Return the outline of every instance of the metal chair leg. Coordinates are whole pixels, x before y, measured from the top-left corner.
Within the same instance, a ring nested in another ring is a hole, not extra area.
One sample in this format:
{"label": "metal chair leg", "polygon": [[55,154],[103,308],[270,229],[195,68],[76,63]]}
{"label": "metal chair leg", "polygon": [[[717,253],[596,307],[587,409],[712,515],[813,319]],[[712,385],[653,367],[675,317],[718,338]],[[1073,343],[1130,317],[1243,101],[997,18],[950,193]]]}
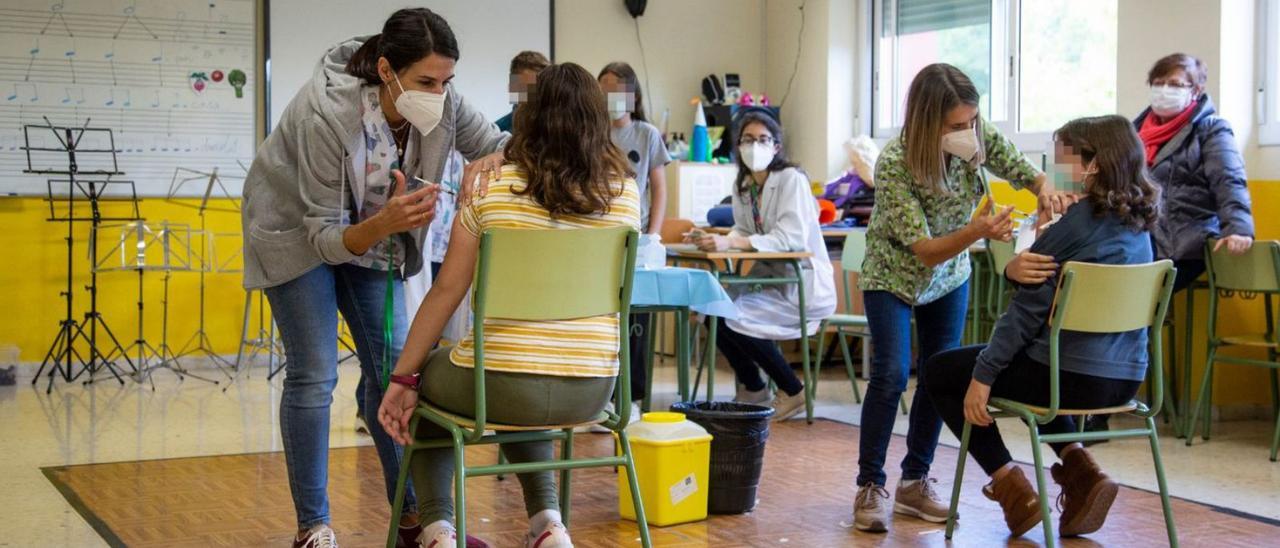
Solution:
{"label": "metal chair leg", "polygon": [[652,548],[652,543],[640,491],[629,439],[626,431],[618,432],[619,441],[625,460],[625,467],[636,516],[636,520],[640,535],[643,548]]}
{"label": "metal chair leg", "polygon": [[[562,522],[567,528],[570,522],[571,478],[571,469],[566,468],[560,471],[560,507]],[[564,429],[565,436],[562,442],[561,460],[569,460],[573,458],[573,445],[574,433],[572,428]]]}
{"label": "metal chair leg", "polygon": [[453,447],[455,466],[454,474],[455,486],[455,527],[457,538],[457,548],[466,548],[466,498],[465,494],[466,471],[464,447],[460,430],[454,429],[453,434],[454,441]]}
{"label": "metal chair leg", "polygon": [[1057,544],[1057,540],[1053,530],[1052,519],[1049,502],[1042,455],[1042,444],[1039,437],[1038,426],[1033,420],[1027,422],[1029,427],[1032,446],[1036,477],[1038,497],[1042,518],[1042,524],[1045,540],[1045,547],[1054,548]]}
{"label": "metal chair leg", "polygon": [[1270,455],[1270,459],[1273,463],[1277,461],[1277,450],[1280,449],[1280,413],[1277,412]]}
{"label": "metal chair leg", "polygon": [[[853,366],[849,348],[848,339],[841,331],[837,330],[836,336],[839,340],[846,369],[852,387],[853,393],[856,403],[861,404],[863,400],[856,373]],[[863,344],[866,343],[864,338]]]}
{"label": "metal chair leg", "polygon": [[970,439],[971,424],[966,421],[963,428],[962,432],[959,458],[957,462],[956,469],[945,532],[945,538],[949,540],[952,538],[956,521],[958,517],[958,507],[964,471],[968,455],[967,453]]}
{"label": "metal chair leg", "polygon": [[[393,497],[390,524],[387,542],[387,548],[395,548],[398,538],[399,518],[403,513],[403,505],[406,494],[410,465],[414,450],[414,444],[410,444],[404,447],[401,465],[397,480],[395,493]],[[416,432],[418,417],[415,416],[411,422],[410,432]]]}
{"label": "metal chair leg", "polygon": [[[1199,396],[1194,403],[1187,401],[1192,410],[1188,419],[1186,429],[1186,445],[1190,446],[1196,433],[1198,425],[1197,419],[1202,411],[1208,414],[1211,401],[1209,393],[1209,383],[1214,366],[1214,356],[1217,348],[1210,348],[1202,377],[1200,385]],[[1208,437],[1207,431],[1202,438],[1207,441]]]}
{"label": "metal chair leg", "polygon": [[1152,452],[1152,456],[1157,478],[1158,487],[1161,498],[1163,512],[1165,520],[1170,547],[1175,548],[1179,546],[1165,474],[1160,451],[1157,432],[1153,418],[1147,417],[1146,421]]}

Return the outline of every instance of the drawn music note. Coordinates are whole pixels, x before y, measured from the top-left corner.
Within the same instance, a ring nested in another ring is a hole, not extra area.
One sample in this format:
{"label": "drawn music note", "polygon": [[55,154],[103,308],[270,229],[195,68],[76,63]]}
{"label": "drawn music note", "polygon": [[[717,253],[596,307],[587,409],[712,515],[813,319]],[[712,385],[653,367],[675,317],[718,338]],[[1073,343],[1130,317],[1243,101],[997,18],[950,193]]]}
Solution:
{"label": "drawn music note", "polygon": [[159,91],[157,90],[153,93],[155,93],[155,98],[151,105],[152,108],[158,108],[160,105]]}
{"label": "drawn music note", "polygon": [[123,107],[131,107],[132,103],[131,98],[131,90],[125,90],[125,99],[123,103]]}
{"label": "drawn music note", "polygon": [[130,22],[134,22],[144,30],[153,39],[158,40],[159,38],[136,14],[136,2],[132,2],[130,5],[125,7],[123,11],[123,19],[112,38],[118,38],[126,25]]}
{"label": "drawn music note", "polygon": [[160,88],[164,86],[163,65],[164,54],[163,47],[162,45],[159,54],[155,56],[150,61],[156,65]]}
{"label": "drawn music note", "polygon": [[70,30],[65,18],[61,13],[64,7],[63,2],[56,2],[50,6],[51,15],[42,29],[39,34],[44,35],[55,19],[59,20],[62,24],[63,29],[65,30],[68,36],[73,37],[75,36]]}
{"label": "drawn music note", "polygon": [[[85,102],[83,88],[64,88],[65,92],[64,99],[62,100],[62,104],[69,104],[73,102],[78,105]],[[72,93],[73,89],[78,93],[78,97],[73,97]]]}
{"label": "drawn music note", "polygon": [[30,90],[30,95],[29,102],[34,102],[38,100],[38,94],[36,86],[33,84],[25,84],[27,83],[19,84],[15,83],[13,87],[13,93],[7,97],[7,101],[15,101],[19,99],[19,97],[25,95],[19,91],[19,89],[26,90]]}
{"label": "drawn music note", "polygon": [[30,81],[30,74],[36,59],[40,51],[39,42],[39,38],[38,36],[34,47],[29,50],[30,58],[24,77],[24,81]]}
{"label": "drawn music note", "polygon": [[112,79],[112,85],[118,85],[118,79],[116,71],[115,58],[115,44],[113,40],[111,50],[105,53],[104,57],[108,62],[110,67]]}
{"label": "drawn music note", "polygon": [[74,59],[77,53],[74,40],[73,41],[71,49],[67,50],[64,55],[67,60],[68,61],[71,73],[71,83],[77,83],[77,80],[75,68]]}
{"label": "drawn music note", "polygon": [[175,17],[175,26],[173,36],[173,41],[178,41],[180,37],[184,35],[184,27],[186,15],[185,11],[178,11]]}

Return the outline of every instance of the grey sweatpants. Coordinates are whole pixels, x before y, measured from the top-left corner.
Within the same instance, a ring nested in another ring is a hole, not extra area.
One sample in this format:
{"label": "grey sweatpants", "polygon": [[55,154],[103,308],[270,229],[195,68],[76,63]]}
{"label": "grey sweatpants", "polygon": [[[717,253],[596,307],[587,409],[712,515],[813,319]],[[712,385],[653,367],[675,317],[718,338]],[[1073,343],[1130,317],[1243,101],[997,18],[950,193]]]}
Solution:
{"label": "grey sweatpants", "polygon": [[[566,377],[486,371],[487,420],[496,423],[519,425],[557,425],[584,422],[599,414],[613,393],[614,377]],[[454,515],[453,492],[454,461],[451,448],[415,450],[410,464],[421,522],[427,524],[440,520],[452,520]],[[449,359],[450,348],[441,347],[432,352],[422,373],[420,398],[451,413],[471,417],[475,412],[474,369],[455,366]],[[558,497],[553,472],[517,474],[524,494],[526,510],[529,517],[546,509],[559,510]],[[501,444],[500,448],[511,463],[547,461],[555,457],[552,441]],[[448,438],[448,432],[434,423],[421,419],[414,439]]]}

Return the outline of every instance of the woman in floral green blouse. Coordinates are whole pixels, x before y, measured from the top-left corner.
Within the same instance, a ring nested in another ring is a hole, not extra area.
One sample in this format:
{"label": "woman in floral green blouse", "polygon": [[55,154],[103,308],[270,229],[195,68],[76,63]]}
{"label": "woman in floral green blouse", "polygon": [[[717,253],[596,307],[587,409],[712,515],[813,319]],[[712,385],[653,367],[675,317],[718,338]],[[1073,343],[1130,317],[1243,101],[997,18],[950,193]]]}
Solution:
{"label": "woman in floral green blouse", "polygon": [[[914,79],[908,92],[905,122],[900,136],[887,145],[875,166],[876,204],[867,233],[867,253],[860,280],[869,326],[874,344],[869,386],[862,410],[858,488],[854,506],[854,524],[860,531],[886,531],[889,503],[884,466],[899,398],[906,389],[912,355],[911,319],[915,319],[920,350],[915,357],[922,362],[933,354],[959,346],[967,309],[970,266],[967,249],[982,239],[1008,240],[1012,234],[1011,207],[995,212],[989,200],[978,212],[974,211],[987,189],[981,172],[984,167],[1019,188],[1041,194],[1045,177],[993,126],[979,116],[979,93],[969,78],[950,64],[934,64],[923,69]],[[948,505],[937,494],[928,473],[943,422],[927,396],[917,389],[910,411],[907,448],[893,506],[895,512],[941,523],[947,519]]]}

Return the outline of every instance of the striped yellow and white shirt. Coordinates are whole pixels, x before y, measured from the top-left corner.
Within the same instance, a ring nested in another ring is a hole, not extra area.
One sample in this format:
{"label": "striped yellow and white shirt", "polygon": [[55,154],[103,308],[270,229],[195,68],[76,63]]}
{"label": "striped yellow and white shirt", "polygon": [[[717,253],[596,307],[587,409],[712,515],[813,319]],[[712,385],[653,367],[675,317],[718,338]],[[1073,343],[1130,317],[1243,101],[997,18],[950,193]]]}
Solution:
{"label": "striped yellow and white shirt", "polygon": [[[616,375],[618,370],[619,326],[617,314],[556,321],[521,321],[490,318],[485,321],[485,368],[496,371],[574,377],[606,377]],[[590,216],[562,216],[554,218],[529,196],[515,194],[526,186],[525,174],[515,167],[505,165],[500,178],[490,183],[487,194],[459,213],[460,225],[477,237],[487,228],[551,229],[593,228],[627,226],[639,230],[639,198],[635,183],[630,179],[614,182],[614,188],[622,186],[622,193],[611,201],[607,213]],[[474,333],[469,333],[451,352],[451,361],[461,367],[474,368]]]}

